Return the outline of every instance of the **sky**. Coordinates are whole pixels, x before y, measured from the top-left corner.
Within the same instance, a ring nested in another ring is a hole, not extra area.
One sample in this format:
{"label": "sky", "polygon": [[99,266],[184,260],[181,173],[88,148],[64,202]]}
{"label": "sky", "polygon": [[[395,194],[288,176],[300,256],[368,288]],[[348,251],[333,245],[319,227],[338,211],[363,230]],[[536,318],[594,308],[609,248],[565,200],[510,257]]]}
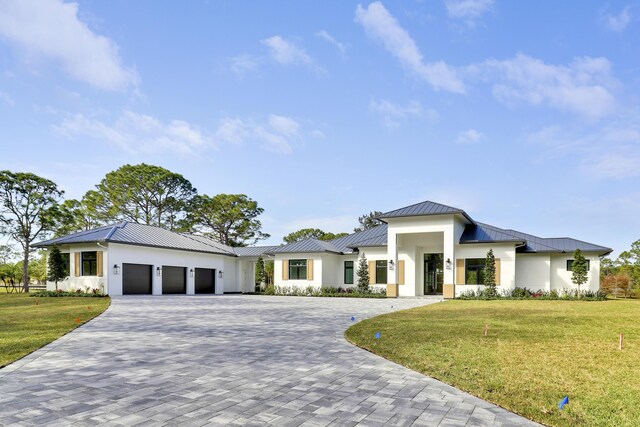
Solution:
{"label": "sky", "polygon": [[80,198],[109,172],[125,164],[153,163],[183,175],[203,194],[244,193],[260,203],[263,231],[273,236],[265,244],[280,244],[285,234],[309,226],[333,232],[352,232],[359,216],[374,210],[387,211],[428,199],[463,209],[476,220],[545,237],[571,237],[614,248],[616,256],[640,236],[640,1],[603,2],[466,0],[353,1],[122,1],[0,0],[0,169],[33,172],[56,182],[68,198]]}

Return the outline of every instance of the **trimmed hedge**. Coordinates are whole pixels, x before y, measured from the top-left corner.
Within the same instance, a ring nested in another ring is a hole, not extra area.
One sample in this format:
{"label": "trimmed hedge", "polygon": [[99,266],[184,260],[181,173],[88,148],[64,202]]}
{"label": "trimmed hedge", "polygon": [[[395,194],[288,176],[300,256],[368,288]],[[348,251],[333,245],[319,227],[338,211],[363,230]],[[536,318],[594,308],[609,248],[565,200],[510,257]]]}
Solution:
{"label": "trimmed hedge", "polygon": [[458,298],[462,300],[530,300],[534,299],[545,300],[560,300],[599,301],[603,301],[607,299],[607,293],[600,291],[593,291],[587,290],[578,292],[577,290],[568,290],[556,291],[558,290],[545,291],[541,290],[533,291],[525,287],[523,288],[517,287],[513,289],[504,290],[499,293],[493,292],[489,289],[469,290],[463,292]]}
{"label": "trimmed hedge", "polygon": [[351,288],[331,287],[319,288],[311,286],[303,288],[292,286],[275,286],[271,285],[266,287],[263,291],[255,293],[261,295],[297,296],[328,297],[340,297],[363,298],[386,298],[386,290],[382,289],[381,290],[375,289],[365,293],[357,290],[357,288]]}

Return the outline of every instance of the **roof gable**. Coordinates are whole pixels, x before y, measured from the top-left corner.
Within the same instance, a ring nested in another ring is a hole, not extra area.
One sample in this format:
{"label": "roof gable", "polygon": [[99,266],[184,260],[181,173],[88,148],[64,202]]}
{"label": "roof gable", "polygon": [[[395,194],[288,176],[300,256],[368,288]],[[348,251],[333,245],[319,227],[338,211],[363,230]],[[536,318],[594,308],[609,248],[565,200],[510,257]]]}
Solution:
{"label": "roof gable", "polygon": [[437,215],[460,214],[464,216],[470,223],[475,224],[474,220],[470,217],[467,214],[464,210],[430,201],[425,201],[411,205],[384,213],[376,217],[382,220],[390,218]]}

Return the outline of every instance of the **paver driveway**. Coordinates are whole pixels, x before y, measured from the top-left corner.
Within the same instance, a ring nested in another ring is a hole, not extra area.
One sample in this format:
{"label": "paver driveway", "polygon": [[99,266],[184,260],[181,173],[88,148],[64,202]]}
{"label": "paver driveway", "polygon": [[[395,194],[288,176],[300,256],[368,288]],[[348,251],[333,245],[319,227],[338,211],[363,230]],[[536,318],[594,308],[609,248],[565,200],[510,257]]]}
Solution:
{"label": "paver driveway", "polygon": [[351,323],[352,314],[359,319],[387,312],[432,303],[427,299],[373,300],[328,298],[238,296],[114,297],[111,307],[100,317],[44,348],[0,371],[0,424],[113,425],[363,425],[447,425],[535,425],[505,410],[350,345],[343,339],[343,332]]}

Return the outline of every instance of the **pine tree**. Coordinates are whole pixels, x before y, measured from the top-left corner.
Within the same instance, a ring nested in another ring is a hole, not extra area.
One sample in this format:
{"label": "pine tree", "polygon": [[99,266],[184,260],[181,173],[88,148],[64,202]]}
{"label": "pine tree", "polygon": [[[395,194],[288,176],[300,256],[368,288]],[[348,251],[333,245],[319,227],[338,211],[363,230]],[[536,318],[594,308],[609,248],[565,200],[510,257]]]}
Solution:
{"label": "pine tree", "polygon": [[365,254],[363,253],[359,260],[358,265],[357,273],[358,279],[357,284],[357,288],[359,292],[366,293],[370,292],[369,283],[370,279],[369,276],[369,272],[367,259]]}
{"label": "pine tree", "polygon": [[47,280],[55,282],[56,292],[58,289],[58,282],[66,278],[64,262],[62,255],[58,247],[54,246],[49,253],[48,262]]}
{"label": "pine tree", "polygon": [[262,257],[258,257],[256,264],[255,277],[256,286],[257,285],[262,286],[262,284],[266,282],[265,266],[264,261]]}
{"label": "pine tree", "polygon": [[487,253],[485,261],[484,274],[484,281],[485,289],[492,295],[497,295],[496,286],[496,273],[495,258],[492,248]]}
{"label": "pine tree", "polygon": [[580,293],[580,285],[586,283],[588,276],[588,268],[587,261],[584,257],[580,249],[576,249],[574,253],[574,260],[572,264],[572,282],[577,285],[578,289],[578,293]]}

